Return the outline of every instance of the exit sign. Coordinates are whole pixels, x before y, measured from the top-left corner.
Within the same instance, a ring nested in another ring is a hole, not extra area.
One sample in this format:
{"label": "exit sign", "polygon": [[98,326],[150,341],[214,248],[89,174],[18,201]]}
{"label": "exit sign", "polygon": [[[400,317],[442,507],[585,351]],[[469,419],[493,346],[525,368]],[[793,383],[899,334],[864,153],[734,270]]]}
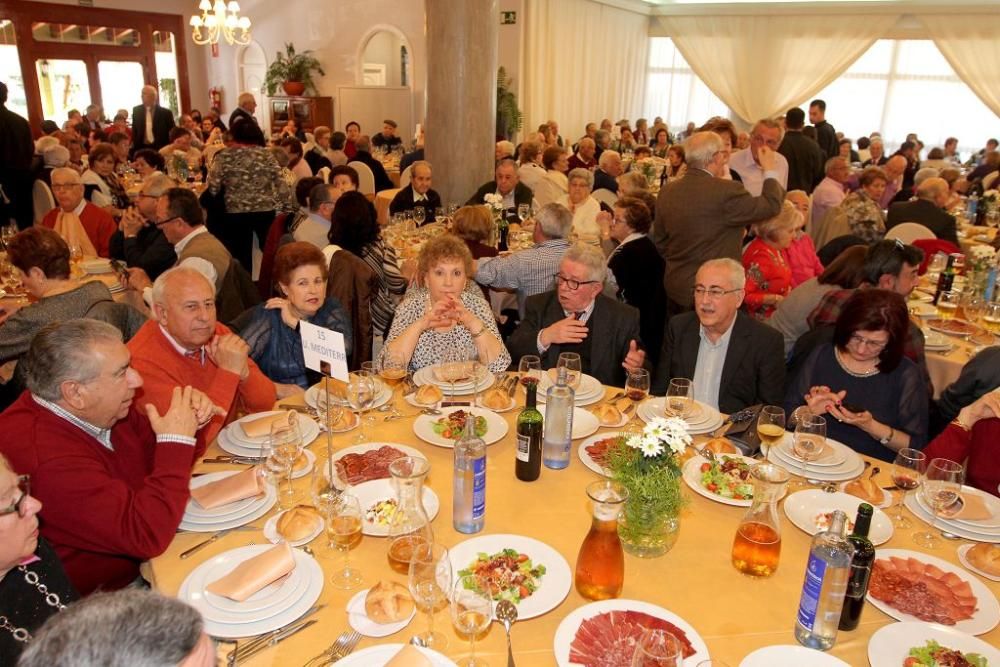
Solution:
{"label": "exit sign", "polygon": [[516,11],[502,11],[501,14],[501,25],[512,25],[516,24]]}

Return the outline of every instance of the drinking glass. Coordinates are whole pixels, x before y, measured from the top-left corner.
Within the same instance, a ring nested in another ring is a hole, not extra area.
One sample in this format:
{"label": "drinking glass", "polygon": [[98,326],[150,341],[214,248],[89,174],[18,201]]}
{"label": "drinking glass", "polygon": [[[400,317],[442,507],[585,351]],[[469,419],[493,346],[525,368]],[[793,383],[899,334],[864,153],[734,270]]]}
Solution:
{"label": "drinking glass", "polygon": [[[341,493],[332,480],[336,475],[336,467],[330,463],[330,458],[322,461],[317,461],[312,473],[310,488],[311,497],[313,504],[324,519],[329,516]],[[334,546],[331,541],[328,545],[332,550]]]}
{"label": "drinking glass", "polygon": [[894,503],[896,511],[893,520],[897,528],[906,529],[911,527],[912,523],[908,517],[904,516],[902,512],[904,499],[907,492],[919,488],[926,463],[926,457],[924,453],[912,448],[903,448],[898,451],[894,461],[891,476],[894,484],[902,491],[898,503]]}
{"label": "drinking glass", "polygon": [[645,369],[638,369],[628,373],[624,387],[626,396],[636,405],[646,399],[648,395],[650,386],[650,381],[649,372]]}
{"label": "drinking glass", "polygon": [[415,636],[422,646],[436,650],[440,650],[447,646],[447,639],[443,634],[434,631],[434,611],[447,602],[451,590],[452,568],[447,548],[437,543],[425,543],[416,547],[411,558],[408,574],[409,589],[417,606],[428,614],[427,632]]}
{"label": "drinking glass", "polygon": [[961,300],[961,292],[954,290],[949,292],[942,292],[939,296],[937,307],[938,316],[942,319],[947,320],[952,319],[955,315]]}
{"label": "drinking glass", "polygon": [[530,217],[531,209],[530,204],[523,203],[518,205],[517,210],[517,216],[522,224]]}
{"label": "drinking glass", "polygon": [[302,453],[304,445],[297,419],[296,413],[290,412],[288,421],[277,422],[271,425],[269,442],[272,456],[276,456],[284,465],[286,469],[286,477],[287,483],[286,488],[283,492],[279,483],[277,487],[278,495],[290,503],[296,495],[292,484],[292,476],[295,462]]}
{"label": "drinking glass", "polygon": [[379,376],[386,384],[390,389],[394,389],[406,377],[407,369],[406,360],[398,352],[394,352],[390,349],[384,349],[378,371]]}
{"label": "drinking glass", "polygon": [[568,352],[564,352],[559,355],[557,362],[557,378],[559,368],[565,368],[567,384],[576,390],[580,386],[582,372],[581,359],[579,353]]}
{"label": "drinking glass", "polygon": [[690,379],[684,378],[674,378],[669,381],[665,402],[664,404],[667,417],[679,417],[683,419],[692,411],[694,399],[693,383]]}
{"label": "drinking glass", "polygon": [[961,489],[964,479],[964,470],[961,464],[944,458],[936,458],[931,460],[924,475],[922,492],[927,503],[931,506],[934,517],[929,531],[923,531],[913,535],[913,539],[918,545],[930,549],[938,548],[941,542],[941,538],[933,532],[937,530],[938,519],[942,516],[945,510],[951,506],[959,499]]}
{"label": "drinking glass", "polygon": [[282,491],[282,483],[287,477],[294,465],[268,443],[262,449],[262,462],[258,473],[264,480],[275,488],[279,508],[287,509],[292,506],[287,497]]}
{"label": "drinking glass", "polygon": [[441,367],[441,372],[443,379],[449,382],[450,392],[450,396],[455,397],[455,381],[467,377],[468,369],[467,365],[468,359],[468,352],[465,348],[451,346],[453,347],[446,347],[442,354]]}
{"label": "drinking glass", "polygon": [[359,544],[362,538],[362,512],[358,498],[344,492],[329,508],[329,513],[326,517],[326,526],[328,542],[343,554],[343,568],[334,572],[331,580],[334,587],[344,590],[350,590],[357,587],[362,583],[361,571],[350,566],[349,551]]}
{"label": "drinking glass", "polygon": [[779,442],[784,435],[786,421],[784,408],[777,406],[772,406],[768,405],[763,407],[759,415],[757,423],[757,432],[761,442],[761,451],[765,459],[767,459],[771,446]]}
{"label": "drinking glass", "polygon": [[984,327],[995,336],[1000,336],[1000,302],[992,302],[985,305],[983,315],[981,322]]}
{"label": "drinking glass", "polygon": [[819,458],[825,446],[826,434],[826,421],[823,416],[809,414],[799,418],[792,441],[792,447],[794,455],[801,461],[800,474],[800,479],[795,486],[801,488],[810,486],[808,479],[808,463]]}
{"label": "drinking glass", "polygon": [[350,373],[347,389],[348,401],[357,414],[359,423],[359,433],[355,440],[359,444],[367,441],[364,419],[364,411],[373,403],[375,390],[372,376],[369,371],[360,370]]}
{"label": "drinking glass", "polygon": [[468,635],[470,647],[470,656],[456,663],[463,667],[484,667],[489,664],[485,661],[475,659],[475,642],[476,636],[488,628],[492,620],[492,600],[489,592],[483,591],[479,585],[478,579],[474,574],[459,578],[452,592],[451,607],[451,619],[459,633]]}
{"label": "drinking glass", "polygon": [[682,646],[675,636],[666,630],[649,628],[645,630],[636,646],[631,663],[632,667],[679,667],[682,663]]}
{"label": "drinking glass", "polygon": [[426,217],[426,210],[422,207],[418,206],[413,209],[413,215],[415,223],[418,227],[423,225],[425,221]]}
{"label": "drinking glass", "polygon": [[541,361],[539,356],[535,355],[525,355],[521,357],[518,366],[518,372],[522,377],[521,381],[523,385],[526,378],[534,378],[534,382],[540,382],[541,378]]}
{"label": "drinking glass", "polygon": [[491,360],[488,355],[481,357],[477,349],[473,349],[469,355],[468,369],[474,384],[474,396],[473,405],[479,405],[480,389],[489,375]]}

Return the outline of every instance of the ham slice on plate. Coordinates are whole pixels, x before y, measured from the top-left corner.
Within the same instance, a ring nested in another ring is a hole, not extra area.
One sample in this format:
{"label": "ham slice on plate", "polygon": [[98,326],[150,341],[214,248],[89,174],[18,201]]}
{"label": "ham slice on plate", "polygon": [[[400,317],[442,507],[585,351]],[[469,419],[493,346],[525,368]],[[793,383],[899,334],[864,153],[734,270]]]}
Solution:
{"label": "ham slice on plate", "polygon": [[669,622],[646,613],[634,611],[609,611],[589,618],[580,623],[575,636],[570,646],[569,662],[590,667],[630,667],[636,647],[644,631],[649,628],[666,630],[675,636],[682,645],[683,658],[691,657],[695,651],[684,631]]}
{"label": "ham slice on plate", "polygon": [[925,563],[917,559],[893,557],[876,560],[873,567],[869,592],[874,598],[900,611],[925,621],[951,625],[973,617],[977,609],[977,600],[969,583],[953,573],[944,571],[932,564]]}
{"label": "ham slice on plate", "polygon": [[353,453],[345,455],[336,461],[336,467],[340,478],[351,485],[357,485],[364,482],[390,477],[389,466],[395,460],[406,456],[405,453],[391,446],[386,445],[376,449],[361,453]]}

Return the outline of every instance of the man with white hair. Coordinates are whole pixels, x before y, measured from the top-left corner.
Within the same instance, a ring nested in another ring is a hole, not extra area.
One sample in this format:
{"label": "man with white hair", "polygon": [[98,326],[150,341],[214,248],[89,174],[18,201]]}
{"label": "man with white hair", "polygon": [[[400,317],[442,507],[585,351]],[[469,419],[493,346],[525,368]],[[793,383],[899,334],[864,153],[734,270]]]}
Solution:
{"label": "man with white hair", "polygon": [[144,85],[141,94],[142,104],[134,107],[132,114],[132,142],[133,152],[145,148],[150,148],[158,151],[170,142],[169,131],[176,126],[172,112],[158,104],[158,92],[156,87],[151,85]]}
{"label": "man with white hair", "polygon": [[916,199],[906,202],[893,203],[889,208],[886,228],[890,231],[894,226],[907,222],[918,223],[930,229],[938,238],[958,246],[956,219],[945,210],[951,195],[948,183],[940,177],[931,177],[922,180],[916,188]]}
{"label": "man with white hair", "polygon": [[46,214],[42,221],[43,225],[60,233],[69,245],[79,245],[79,240],[74,239],[75,230],[82,226],[87,238],[80,240],[89,241],[97,255],[101,257],[110,257],[110,239],[116,229],[114,219],[103,209],[87,201],[84,197],[84,187],[80,175],[73,169],[62,167],[51,170],[51,187],[57,206]]}
{"label": "man with white hair", "polygon": [[610,149],[603,152],[598,162],[599,166],[594,172],[594,177],[593,190],[606,189],[615,194],[618,194],[618,184],[617,179],[623,172],[623,166],[620,153]]}
{"label": "man with white hair", "polygon": [[824,168],[826,176],[814,189],[812,199],[812,214],[811,223],[806,230],[811,232],[814,227],[823,221],[828,211],[840,205],[846,197],[847,183],[850,177],[850,167],[846,158],[838,156],[827,159]]}
{"label": "man with white hair", "polygon": [[256,100],[253,94],[249,92],[244,92],[239,95],[237,102],[237,106],[231,114],[229,121],[230,129],[236,123],[246,120],[257,124],[257,118],[253,115],[257,106]]}
{"label": "man with white hair", "polygon": [[490,194],[499,194],[502,198],[503,215],[511,222],[517,222],[517,207],[522,204],[531,205],[533,197],[532,190],[519,181],[517,164],[511,159],[503,159],[495,166],[495,180],[484,184],[467,200],[466,205],[478,205],[486,202],[485,197]]}
{"label": "man with white hair", "polygon": [[119,229],[110,237],[110,257],[125,261],[127,266],[141,268],[152,281],[176,263],[176,254],[172,243],[165,237],[163,232],[157,225],[157,205],[159,198],[176,185],[174,181],[162,173],[153,173],[143,181],[134,206],[125,212],[119,224]]}
{"label": "man with white hair", "polygon": [[442,208],[442,202],[439,194],[431,188],[432,178],[432,170],[429,162],[420,160],[412,164],[410,183],[396,194],[390,204],[389,210],[391,214],[410,211],[420,207],[424,212],[424,224],[434,222],[437,209]]}
{"label": "man with white hair", "polygon": [[498,162],[503,159],[515,159],[515,145],[511,142],[506,140],[496,141],[495,148],[495,162]]}
{"label": "man with white hair", "polygon": [[604,256],[599,248],[578,243],[568,249],[562,259],[555,277],[556,289],[528,298],[524,317],[507,343],[513,360],[528,355],[541,356],[543,369],[554,368],[561,353],[571,352],[579,354],[582,372],[597,378],[602,384],[624,387],[626,374],[643,368],[647,362],[645,352],[641,347],[638,309],[602,295],[607,271]]}
{"label": "man with white hair", "polygon": [[750,144],[748,148],[737,151],[731,155],[729,162],[730,169],[738,173],[747,191],[754,196],[760,196],[765,176],[765,168],[760,164],[759,151],[763,145],[773,151],[774,163],[772,170],[777,172],[777,179],[782,188],[787,188],[789,161],[778,151],[784,135],[782,127],[777,121],[770,119],[761,119],[754,126],[750,135]]}
{"label": "man with white hair", "polygon": [[597,162],[595,158],[596,146],[595,140],[585,136],[579,143],[577,147],[577,152],[572,155],[568,161],[569,164],[568,169],[583,168],[583,169],[592,170],[596,168]]}
{"label": "man with white hair", "polygon": [[742,265],[729,257],[704,261],[696,274],[694,286],[694,311],[675,315],[667,324],[659,365],[652,384],[652,393],[663,394],[671,377],[692,379],[696,399],[724,412],[732,413],[756,404],[782,405],[785,371],[782,335],[775,329],[751,317],[740,309],[745,296],[745,273]]}

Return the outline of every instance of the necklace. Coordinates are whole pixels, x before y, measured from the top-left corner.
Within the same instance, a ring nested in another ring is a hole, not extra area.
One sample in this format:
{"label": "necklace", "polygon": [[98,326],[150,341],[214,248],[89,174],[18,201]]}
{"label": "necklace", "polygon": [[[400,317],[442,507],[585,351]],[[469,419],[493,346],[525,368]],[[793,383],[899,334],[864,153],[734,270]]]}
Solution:
{"label": "necklace", "polygon": [[[26,582],[37,589],[39,593],[45,597],[45,601],[48,606],[55,608],[59,611],[63,611],[66,607],[61,601],[59,597],[56,593],[49,592],[46,585],[40,582],[39,576],[35,571],[28,570],[26,566],[22,565],[17,568],[23,573]],[[32,637],[27,629],[18,627],[12,624],[8,618],[4,615],[0,615],[0,628],[9,631],[14,637],[15,641],[23,643],[27,643],[31,641]]]}
{"label": "necklace", "polygon": [[853,377],[862,378],[870,377],[879,373],[879,369],[876,367],[863,371],[855,371],[849,368],[847,364],[843,358],[839,349],[835,347],[834,350],[836,359],[841,368],[849,375]]}

